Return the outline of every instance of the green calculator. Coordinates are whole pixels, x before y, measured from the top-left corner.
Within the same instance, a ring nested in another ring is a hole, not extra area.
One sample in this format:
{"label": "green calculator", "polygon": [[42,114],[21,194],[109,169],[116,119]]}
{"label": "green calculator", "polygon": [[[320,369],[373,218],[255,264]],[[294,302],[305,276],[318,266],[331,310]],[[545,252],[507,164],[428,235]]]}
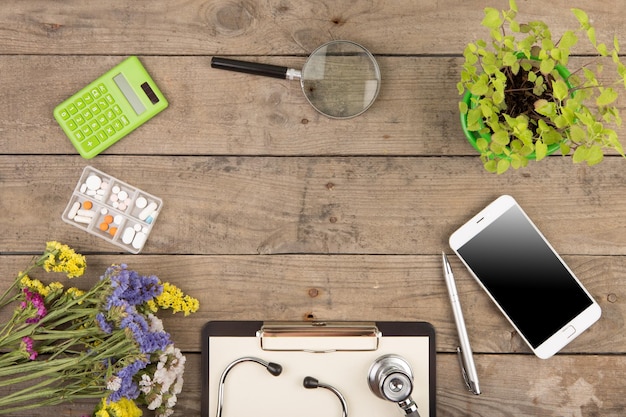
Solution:
{"label": "green calculator", "polygon": [[54,109],[54,117],[77,150],[86,159],[92,158],[109,147],[163,110],[169,105],[167,101],[137,57],[132,56],[113,68],[66,100]]}

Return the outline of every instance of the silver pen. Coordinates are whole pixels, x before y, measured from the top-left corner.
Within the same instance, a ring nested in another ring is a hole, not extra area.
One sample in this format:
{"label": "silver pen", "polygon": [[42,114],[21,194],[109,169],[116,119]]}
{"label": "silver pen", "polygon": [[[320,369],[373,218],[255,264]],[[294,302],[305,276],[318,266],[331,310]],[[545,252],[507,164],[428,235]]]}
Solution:
{"label": "silver pen", "polygon": [[443,266],[445,279],[449,294],[454,317],[459,335],[460,347],[457,347],[457,352],[462,373],[465,383],[469,391],[477,395],[481,393],[475,364],[473,358],[466,327],[460,303],[452,270],[448,260],[446,254],[442,252]]}

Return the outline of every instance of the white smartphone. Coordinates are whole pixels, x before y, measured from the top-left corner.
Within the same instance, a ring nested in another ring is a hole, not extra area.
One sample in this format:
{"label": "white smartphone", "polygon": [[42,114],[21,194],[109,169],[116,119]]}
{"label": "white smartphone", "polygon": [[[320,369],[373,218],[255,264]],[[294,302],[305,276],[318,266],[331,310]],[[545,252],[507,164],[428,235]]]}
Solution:
{"label": "white smartphone", "polygon": [[536,355],[543,359],[551,357],[599,319],[601,315],[600,307],[518,204],[511,196],[505,195],[495,200],[452,234],[449,240],[450,246]]}

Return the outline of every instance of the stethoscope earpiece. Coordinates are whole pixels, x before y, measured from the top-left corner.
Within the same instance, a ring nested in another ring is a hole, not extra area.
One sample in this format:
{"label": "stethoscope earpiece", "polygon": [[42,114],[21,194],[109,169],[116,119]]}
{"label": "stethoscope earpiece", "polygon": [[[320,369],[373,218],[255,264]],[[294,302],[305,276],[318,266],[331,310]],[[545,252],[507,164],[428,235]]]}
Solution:
{"label": "stethoscope earpiece", "polygon": [[342,417],[347,417],[348,415],[347,405],[346,401],[344,397],[337,389],[330,385],[323,383],[319,382],[316,378],[310,376],[306,376],[303,381],[303,386],[308,389],[323,388],[327,389],[334,393],[337,396],[341,403],[342,409]]}

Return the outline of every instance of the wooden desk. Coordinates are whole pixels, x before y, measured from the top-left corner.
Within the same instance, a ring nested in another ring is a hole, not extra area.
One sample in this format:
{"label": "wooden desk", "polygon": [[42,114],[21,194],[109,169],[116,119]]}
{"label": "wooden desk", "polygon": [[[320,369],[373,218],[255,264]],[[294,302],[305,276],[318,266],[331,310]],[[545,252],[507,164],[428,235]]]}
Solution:
{"label": "wooden desk", "polygon": [[[4,0],[0,6],[0,273],[1,288],[50,240],[61,240],[89,257],[86,281],[95,280],[109,264],[123,262],[144,273],[153,273],[200,299],[201,310],[191,317],[165,316],[165,326],[189,358],[184,389],[175,416],[200,415],[200,328],[207,320],[422,320],[431,322],[437,330],[438,416],[621,416],[625,415],[626,335],[626,161],[615,155],[592,169],[559,156],[501,176],[487,174],[463,136],[458,119],[456,86],[464,43],[487,35],[479,25],[485,5],[506,7],[486,0],[392,1],[227,0],[93,1]],[[505,192],[517,199],[603,307],[603,318],[562,352],[545,362],[534,357],[456,259],[451,257],[484,392],[479,398],[465,391],[454,350],[458,339],[441,270],[440,255],[450,233],[486,204]],[[93,160],[82,160],[51,116],[54,106],[130,54],[139,56],[170,102],[170,108]],[[233,56],[298,67],[315,47],[331,39],[349,39],[367,46],[377,57],[384,81],[378,99],[364,115],[340,122],[322,117],[308,105],[297,83],[210,69],[211,55]],[[162,198],[165,206],[141,255],[121,254],[119,248],[62,222],[61,214],[84,166],[88,164]],[[519,1],[521,12],[532,19],[542,17],[559,28],[576,23],[567,8],[586,7],[599,29],[615,32],[626,45],[626,13],[610,1]],[[22,416],[79,416],[92,410],[89,402],[18,414]]]}

